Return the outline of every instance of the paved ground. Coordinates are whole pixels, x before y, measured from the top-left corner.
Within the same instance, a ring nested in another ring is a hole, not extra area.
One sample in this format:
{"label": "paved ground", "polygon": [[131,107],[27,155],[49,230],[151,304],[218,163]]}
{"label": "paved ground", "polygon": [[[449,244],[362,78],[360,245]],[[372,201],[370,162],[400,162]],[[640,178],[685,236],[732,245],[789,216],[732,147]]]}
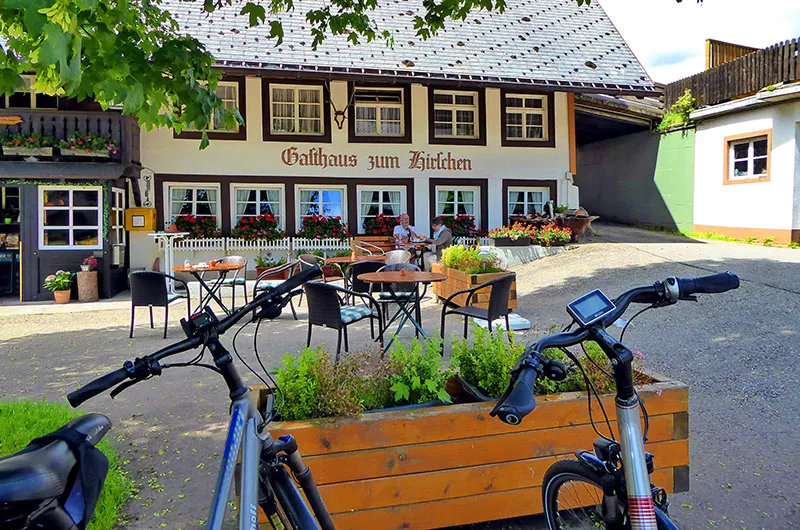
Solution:
{"label": "paved ground", "polygon": [[[699,242],[627,228],[603,226],[594,242],[567,253],[519,267],[520,314],[535,321],[539,329],[566,322],[564,304],[598,286],[609,295],[671,275],[696,276],[723,270],[736,271],[743,279],[742,287],[734,293],[702,297],[698,303],[687,303],[642,315],[629,332],[629,342],[647,355],[646,361],[653,369],[690,384],[691,492],[672,496],[674,517],[683,528],[780,529],[800,527],[800,460],[795,449],[800,425],[800,370],[797,363],[800,310],[800,251],[716,242]],[[113,401],[101,396],[83,408],[109,413],[116,425],[113,434],[141,491],[131,505],[128,529],[200,528],[206,512],[227,419],[226,395],[214,374],[194,369],[168,372],[159,379],[131,389]],[[0,398],[21,397],[59,399],[82,382],[119,366],[123,360],[163,347],[159,331],[145,328],[145,310],[141,310],[136,339],[127,339],[128,309],[118,309],[88,313],[0,317]],[[285,351],[294,351],[305,342],[305,323],[284,317],[280,321],[263,325],[258,341],[266,363],[273,367]],[[541,527],[534,521],[496,523],[491,530],[531,530]],[[315,330],[315,339],[335,347],[335,333]],[[368,331],[363,329],[351,334],[351,345],[368,344]],[[252,333],[245,330],[238,341],[243,351],[252,352]],[[434,328],[438,311],[433,304],[426,309],[426,327]],[[176,309],[170,337],[178,338]]]}

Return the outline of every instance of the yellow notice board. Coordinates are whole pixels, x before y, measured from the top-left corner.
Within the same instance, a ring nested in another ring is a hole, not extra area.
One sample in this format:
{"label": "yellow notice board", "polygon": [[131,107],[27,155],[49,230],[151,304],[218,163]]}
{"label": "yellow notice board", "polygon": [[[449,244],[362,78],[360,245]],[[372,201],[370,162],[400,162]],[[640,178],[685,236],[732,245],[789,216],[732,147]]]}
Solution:
{"label": "yellow notice board", "polygon": [[156,226],[156,208],[130,208],[125,210],[125,229],[129,231],[154,231]]}

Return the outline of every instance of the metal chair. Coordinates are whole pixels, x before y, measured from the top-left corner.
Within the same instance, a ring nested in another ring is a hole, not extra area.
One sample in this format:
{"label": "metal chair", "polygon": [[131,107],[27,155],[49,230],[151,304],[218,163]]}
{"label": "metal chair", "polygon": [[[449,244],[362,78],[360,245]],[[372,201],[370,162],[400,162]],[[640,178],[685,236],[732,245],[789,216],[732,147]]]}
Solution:
{"label": "metal chair", "polygon": [[[337,362],[341,351],[342,337],[344,337],[344,349],[346,353],[349,349],[347,326],[366,318],[370,319],[371,337],[375,339],[374,326],[374,320],[378,320],[379,334],[382,349],[383,345],[383,335],[382,316],[380,307],[376,300],[367,294],[357,292],[321,282],[309,282],[304,285],[309,307],[308,322],[307,347],[311,345],[312,328],[316,325],[336,329],[338,333],[336,356]],[[365,303],[361,306],[347,305],[341,295],[360,298]]]}
{"label": "metal chair", "polygon": [[[413,296],[418,295],[418,285],[407,283],[394,283],[390,284],[374,284],[371,293],[378,303],[383,304],[384,328],[388,319],[388,310],[386,306],[396,302],[391,293],[390,288],[398,299],[406,300]],[[408,271],[420,271],[421,269],[416,265],[408,263],[397,263],[383,266],[376,272],[389,272],[405,270]],[[419,305],[415,303],[415,316],[418,323],[422,325],[421,311]],[[419,330],[415,330],[415,335],[419,337]]]}
{"label": "metal chair", "polygon": [[236,288],[240,286],[243,290],[246,305],[248,303],[248,299],[246,281],[246,266],[248,261],[246,257],[233,255],[224,257],[217,259],[218,263],[222,263],[236,265],[243,265],[244,267],[234,272],[232,277],[228,276],[222,280],[217,280],[211,285],[215,287],[218,285],[220,289],[227,288],[232,288],[232,303],[231,310],[235,310],[236,306],[235,302],[236,294]]}
{"label": "metal chair", "polygon": [[[187,283],[173,276],[159,272],[145,271],[137,271],[131,273],[129,277],[131,294],[131,323],[129,339],[133,337],[135,318],[135,307],[149,306],[151,330],[154,328],[153,315],[153,307],[165,307],[165,321],[163,338],[167,338],[169,306],[173,301],[184,298],[187,300],[187,317],[191,317],[191,300]],[[167,287],[167,279],[183,284],[186,293],[169,293]]]}
{"label": "metal chair", "polygon": [[351,248],[355,254],[355,255],[360,256],[385,255],[386,253],[382,248],[378,246],[365,241],[360,241],[356,242],[355,240],[351,242]]}
{"label": "metal chair", "polygon": [[[298,261],[294,261],[265,271],[256,278],[252,296],[254,300],[262,292],[279,286],[287,280],[283,278],[275,278],[279,275],[282,275],[284,271],[289,270],[289,277],[294,275],[298,268]],[[294,319],[298,320],[297,314],[293,304],[293,299],[290,299],[289,303]]]}
{"label": "metal chair", "polygon": [[411,261],[412,257],[411,253],[405,250],[393,250],[386,253],[387,258],[386,261],[387,265],[407,263]]}
{"label": "metal chair", "polygon": [[[487,321],[490,329],[493,321],[504,316],[507,331],[509,327],[509,321],[508,317],[509,311],[508,305],[511,287],[517,275],[512,273],[468,289],[461,290],[454,293],[443,302],[441,318],[441,336],[443,345],[445,334],[445,319],[448,314],[455,314],[464,316],[464,338],[467,338],[469,317]],[[488,288],[491,289],[487,308],[471,306],[472,299],[477,292]],[[463,307],[451,302],[456,296],[468,294]]]}

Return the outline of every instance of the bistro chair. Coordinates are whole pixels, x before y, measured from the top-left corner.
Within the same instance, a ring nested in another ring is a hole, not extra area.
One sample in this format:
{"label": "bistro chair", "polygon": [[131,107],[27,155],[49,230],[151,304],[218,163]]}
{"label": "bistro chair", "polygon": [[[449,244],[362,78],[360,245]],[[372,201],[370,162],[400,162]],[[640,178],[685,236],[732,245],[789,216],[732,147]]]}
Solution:
{"label": "bistro chair", "polygon": [[[370,319],[371,338],[375,339],[374,321],[377,320],[379,338],[383,349],[383,331],[381,310],[376,300],[367,294],[320,282],[309,282],[304,285],[304,290],[308,299],[308,324],[307,347],[310,347],[313,326],[322,326],[337,330],[338,336],[336,356],[338,362],[342,344],[342,340],[344,336],[344,352],[349,351],[348,334],[347,329],[349,325],[366,318]],[[344,297],[360,298],[364,305],[347,305]]]}
{"label": "bistro chair", "polygon": [[386,261],[387,265],[407,263],[411,261],[412,257],[411,253],[405,250],[393,250],[386,253],[387,258]]}
{"label": "bistro chair", "polygon": [[[165,307],[165,321],[163,338],[167,339],[169,306],[173,301],[184,298],[187,300],[187,317],[191,318],[191,300],[187,283],[173,276],[159,272],[145,271],[137,271],[131,273],[129,277],[131,296],[131,324],[129,337],[133,339],[135,316],[135,308],[145,306],[149,307],[151,329],[154,329],[153,312],[153,307]],[[167,279],[183,284],[186,294],[176,292],[170,293],[167,288]]]}
{"label": "bistro chair", "polygon": [[236,288],[241,286],[246,305],[248,303],[248,299],[246,281],[246,266],[248,261],[246,257],[233,255],[220,258],[216,262],[221,263],[235,265],[244,265],[241,269],[234,271],[232,276],[229,274],[224,280],[217,280],[212,284],[214,287],[219,286],[219,290],[228,288],[232,289],[232,301],[231,310],[235,310],[236,306]]}
{"label": "bistro chair", "polygon": [[[263,272],[256,278],[252,296],[254,300],[263,292],[267,290],[276,288],[286,281],[286,279],[277,277],[289,270],[289,277],[294,275],[298,268],[298,261],[293,261]],[[293,304],[293,299],[290,298],[289,305],[291,309],[294,319],[298,320],[297,314]]]}
{"label": "bistro chair", "polygon": [[353,291],[359,293],[370,293],[371,289],[371,285],[357,278],[359,276],[368,273],[376,272],[384,266],[383,262],[366,260],[353,263],[348,268],[346,272],[346,279],[348,288]]}
{"label": "bistro chair", "polygon": [[325,258],[311,254],[300,254],[298,257],[299,264],[301,268],[309,268],[318,265],[322,270],[322,278],[324,283],[330,283],[340,281],[344,282],[344,275],[326,274],[325,271],[326,266],[330,269]]}
{"label": "bistro chair", "polygon": [[[509,330],[508,306],[511,288],[517,274],[512,273],[468,289],[461,290],[454,293],[444,301],[441,316],[441,336],[443,345],[445,334],[445,320],[447,315],[454,314],[464,316],[464,338],[467,339],[469,317],[487,321],[490,331],[493,322],[501,317],[505,317],[506,330]],[[487,288],[491,289],[487,309],[470,305],[476,293]],[[461,307],[452,301],[456,296],[467,294],[465,303]]]}
{"label": "bistro chair", "polygon": [[381,255],[385,255],[386,253],[382,248],[378,246],[365,241],[356,241],[354,240],[351,244],[351,248],[356,256],[364,256]]}
{"label": "bistro chair", "polygon": [[[388,305],[396,303],[392,295],[393,291],[398,300],[407,301],[413,296],[418,295],[418,285],[411,283],[392,283],[390,284],[375,284],[371,293],[378,303],[383,305],[384,328],[389,320]],[[421,269],[416,265],[408,263],[397,263],[383,266],[376,272],[391,272],[405,270],[419,272]],[[421,311],[418,304],[415,304],[416,314],[415,318],[421,327],[422,325]],[[416,336],[419,336],[419,331],[415,330]]]}

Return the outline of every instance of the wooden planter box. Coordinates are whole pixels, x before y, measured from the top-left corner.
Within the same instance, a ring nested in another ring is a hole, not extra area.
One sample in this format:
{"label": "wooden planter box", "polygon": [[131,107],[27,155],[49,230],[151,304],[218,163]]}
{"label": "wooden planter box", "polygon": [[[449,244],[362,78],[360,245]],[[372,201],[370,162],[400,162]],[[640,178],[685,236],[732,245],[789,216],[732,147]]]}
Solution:
{"label": "wooden planter box", "polygon": [[[585,393],[572,392],[540,398],[538,407],[520,425],[510,426],[488,416],[494,402],[465,404],[364,414],[360,416],[272,424],[270,429],[275,437],[288,433],[296,437],[305,461],[310,467],[338,530],[424,530],[542,513],[541,484],[546,469],[557,460],[570,458],[577,449],[591,450],[596,436],[589,421]],[[666,380],[641,387],[639,391],[650,414],[649,442],[645,448],[655,455],[655,471],[652,476],[653,483],[671,492],[687,491],[689,474],[688,421],[688,389],[682,383]],[[613,396],[604,396],[604,404],[616,429]]]}
{"label": "wooden planter box", "polygon": [[[446,281],[433,283],[433,292],[442,300],[447,298],[459,290],[472,288],[505,275],[509,272],[477,274],[467,274],[458,270],[446,267],[438,263],[433,263],[431,271],[443,273],[449,277]],[[491,288],[487,288],[477,292],[472,298],[472,306],[487,308],[490,295]],[[509,309],[517,308],[517,293],[516,280],[511,287],[509,302]],[[464,294],[453,299],[453,303],[464,306],[468,295]]]}
{"label": "wooden planter box", "polygon": [[531,242],[530,237],[525,237],[514,240],[508,237],[501,237],[499,238],[492,238],[493,244],[496,247],[519,247],[530,246]]}

